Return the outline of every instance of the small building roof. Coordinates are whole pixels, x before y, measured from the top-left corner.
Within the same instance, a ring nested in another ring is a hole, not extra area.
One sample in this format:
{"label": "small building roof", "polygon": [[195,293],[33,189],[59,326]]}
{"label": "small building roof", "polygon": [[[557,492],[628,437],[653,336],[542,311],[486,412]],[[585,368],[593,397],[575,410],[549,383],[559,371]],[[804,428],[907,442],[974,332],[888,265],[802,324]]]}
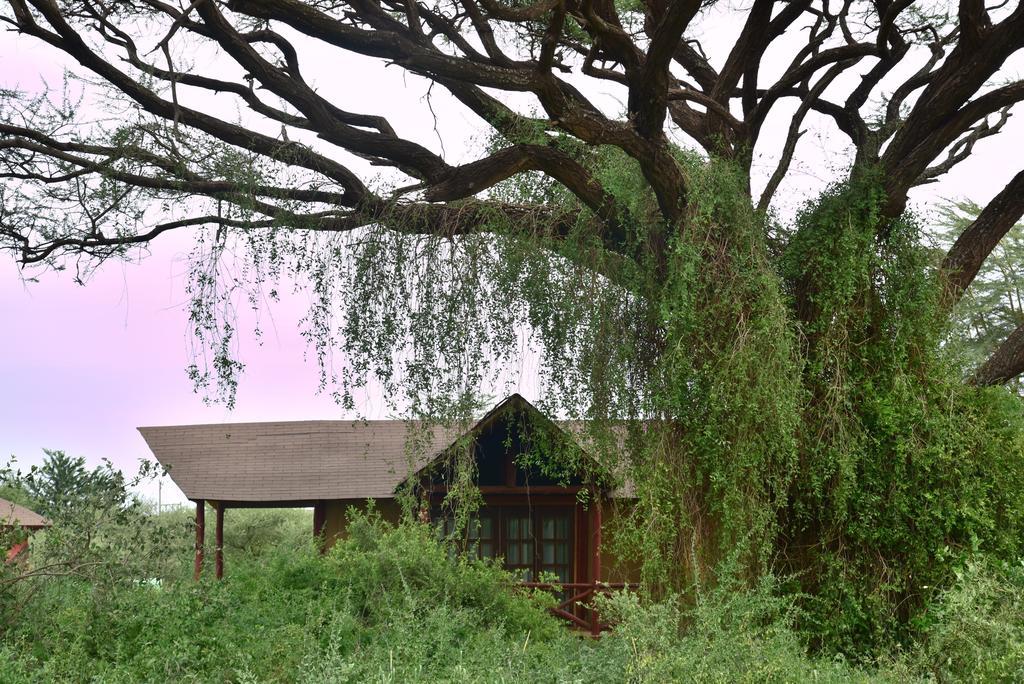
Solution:
{"label": "small building roof", "polygon": [[[254,505],[310,503],[327,499],[392,499],[401,484],[443,453],[471,426],[430,426],[399,420],[353,421],[319,421],[303,421],[138,427],[153,454],[188,498]],[[524,404],[537,411],[518,394],[504,399],[475,425],[481,425],[509,404]],[[572,435],[579,424],[555,421],[551,423]],[[632,491],[619,490],[611,495],[630,496]]]}
{"label": "small building roof", "polygon": [[[381,421],[302,421],[147,427],[139,428],[150,449],[188,498],[232,502],[266,503],[307,502],[324,499],[394,498],[396,487],[427,460],[452,441],[458,432],[436,427],[422,429],[405,421],[385,420]],[[419,448],[410,448],[410,442],[420,442]]]}
{"label": "small building roof", "polygon": [[19,527],[27,529],[37,529],[49,527],[51,524],[48,520],[39,514],[25,507],[0,497],[0,528],[9,527]]}

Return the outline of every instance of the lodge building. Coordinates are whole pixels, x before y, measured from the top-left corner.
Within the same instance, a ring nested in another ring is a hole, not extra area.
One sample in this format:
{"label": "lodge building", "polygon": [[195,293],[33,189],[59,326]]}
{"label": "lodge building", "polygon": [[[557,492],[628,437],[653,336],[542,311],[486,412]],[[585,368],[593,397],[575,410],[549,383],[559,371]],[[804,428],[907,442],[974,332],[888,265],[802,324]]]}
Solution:
{"label": "lodge building", "polygon": [[425,503],[421,516],[429,516],[444,533],[454,527],[443,506],[461,459],[473,459],[471,471],[483,503],[465,534],[467,547],[480,556],[498,559],[523,582],[536,585],[538,579],[558,578],[558,589],[567,600],[555,612],[596,633],[603,625],[577,605],[595,592],[635,580],[634,572],[601,547],[602,531],[619,506],[631,498],[628,488],[611,485],[612,478],[582,446],[572,423],[552,421],[517,393],[506,398],[468,429],[414,426],[399,420],[277,422],[147,427],[138,428],[155,456],[186,496],[196,504],[197,535],[195,569],[197,580],[204,562],[206,505],[215,511],[215,575],[223,577],[223,536],[225,509],[251,507],[312,507],[314,532],[327,547],[346,533],[348,511],[365,507],[370,500],[385,519],[397,521],[401,514],[399,494],[413,488]]}

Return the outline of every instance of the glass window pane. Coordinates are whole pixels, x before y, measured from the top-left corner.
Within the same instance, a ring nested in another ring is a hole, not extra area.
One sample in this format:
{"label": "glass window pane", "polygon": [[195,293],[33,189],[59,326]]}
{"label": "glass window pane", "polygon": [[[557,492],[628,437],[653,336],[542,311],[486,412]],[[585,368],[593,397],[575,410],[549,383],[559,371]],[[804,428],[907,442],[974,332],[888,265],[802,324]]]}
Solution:
{"label": "glass window pane", "polygon": [[557,529],[558,537],[562,539],[567,539],[569,535],[569,521],[568,517],[561,517],[557,519]]}
{"label": "glass window pane", "polygon": [[519,544],[510,544],[508,548],[508,554],[507,561],[509,564],[516,565],[520,563],[520,551]]}
{"label": "glass window pane", "polygon": [[542,562],[546,564],[551,564],[555,562],[555,544],[551,542],[544,542],[542,545]]}
{"label": "glass window pane", "polygon": [[493,545],[489,542],[483,542],[480,547],[480,551],[481,557],[488,558],[494,558]]}
{"label": "glass window pane", "polygon": [[555,535],[555,519],[548,517],[543,520],[542,525],[542,536],[546,539],[552,539]]}
{"label": "glass window pane", "polygon": [[556,562],[560,564],[568,564],[569,561],[568,558],[569,555],[568,550],[569,545],[566,543],[560,543],[556,545]]}
{"label": "glass window pane", "polygon": [[519,539],[519,520],[516,518],[511,518],[509,521],[508,535],[510,539]]}
{"label": "glass window pane", "polygon": [[533,555],[533,546],[532,542],[524,542],[522,551],[523,563],[532,563]]}
{"label": "glass window pane", "polygon": [[488,539],[493,537],[492,522],[491,518],[487,517],[482,519],[481,522],[480,536]]}

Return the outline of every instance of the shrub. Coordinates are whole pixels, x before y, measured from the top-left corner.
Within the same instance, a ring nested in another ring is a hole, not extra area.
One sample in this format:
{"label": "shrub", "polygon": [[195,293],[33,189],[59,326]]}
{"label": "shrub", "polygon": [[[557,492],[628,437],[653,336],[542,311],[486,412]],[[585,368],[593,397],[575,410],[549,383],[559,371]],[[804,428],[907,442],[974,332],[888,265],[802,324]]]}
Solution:
{"label": "shrub", "polygon": [[767,579],[753,591],[746,591],[719,587],[688,607],[673,599],[645,603],[636,594],[618,593],[604,602],[603,610],[619,623],[603,644],[616,652],[617,659],[626,662],[625,678],[634,682],[696,681],[701,682],[834,682],[885,681],[884,672],[865,673],[838,659],[832,661],[808,657],[805,640],[793,629],[794,610],[791,599],[780,598],[774,582]]}
{"label": "shrub", "polygon": [[920,620],[921,636],[919,646],[907,658],[910,667],[918,671],[930,673],[940,682],[957,681],[993,682],[998,681],[1024,681],[1024,560],[1011,563],[978,558],[969,562],[957,575],[957,582],[938,599]]}
{"label": "shrub", "polygon": [[[799,632],[794,599],[768,578],[751,590],[721,584],[690,603],[671,597],[658,601],[623,592],[601,600],[602,614],[618,623],[598,641],[574,633],[545,611],[553,599],[516,588],[510,575],[494,563],[459,557],[424,524],[387,525],[373,511],[350,514],[349,536],[321,556],[309,534],[293,535],[299,517],[259,515],[282,529],[268,532],[257,553],[231,552],[225,580],[193,582],[186,572],[171,573],[157,583],[144,576],[107,583],[76,576],[40,577],[17,583],[0,637],[0,680],[5,684],[48,682],[365,682],[707,682],[1014,681],[1024,675],[1024,566],[975,561],[962,569],[957,584],[926,610],[918,624],[920,643],[899,658],[887,657],[874,667],[808,655],[806,635]],[[188,517],[178,512],[155,517],[153,524],[182,544],[189,540]]]}
{"label": "shrub", "polygon": [[297,542],[280,544],[255,556],[231,556],[225,580],[195,583],[186,579],[101,585],[73,577],[39,579],[18,596],[25,604],[17,620],[6,626],[2,643],[16,665],[4,672],[4,682],[83,681],[364,681],[368,679],[436,681],[460,672],[477,681],[484,672],[545,672],[554,661],[562,671],[586,661],[573,654],[585,646],[545,611],[545,600],[510,589],[510,576],[497,565],[458,558],[434,538],[429,527],[413,524],[390,527],[372,513],[353,516],[351,538],[339,542],[327,557],[319,555],[309,534]]}

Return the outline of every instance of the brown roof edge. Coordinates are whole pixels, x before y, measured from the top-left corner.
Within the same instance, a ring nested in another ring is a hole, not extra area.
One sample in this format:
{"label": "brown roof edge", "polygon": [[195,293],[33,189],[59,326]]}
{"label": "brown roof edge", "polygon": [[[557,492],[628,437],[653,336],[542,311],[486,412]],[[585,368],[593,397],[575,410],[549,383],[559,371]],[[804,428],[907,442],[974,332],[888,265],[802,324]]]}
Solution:
{"label": "brown roof edge", "polygon": [[40,529],[49,527],[53,524],[41,515],[25,507],[0,497],[0,527],[19,527],[27,529]]}
{"label": "brown roof edge", "polygon": [[141,432],[148,430],[178,428],[200,429],[205,428],[218,429],[223,428],[264,426],[270,424],[284,426],[295,426],[328,424],[332,425],[340,423],[362,424],[389,423],[406,423],[411,422],[406,420],[380,419],[313,419],[307,420],[259,421],[211,423],[194,423],[170,425],[159,425],[139,426],[135,429]]}
{"label": "brown roof edge", "polygon": [[[200,425],[139,427],[139,431],[153,454],[187,498],[267,505],[273,502],[297,505],[301,502],[340,499],[392,498],[396,483],[419,466],[407,462],[411,457],[406,451],[409,423],[405,421],[346,421],[340,420],[243,423]],[[431,455],[448,439],[432,430],[426,452]]]}

